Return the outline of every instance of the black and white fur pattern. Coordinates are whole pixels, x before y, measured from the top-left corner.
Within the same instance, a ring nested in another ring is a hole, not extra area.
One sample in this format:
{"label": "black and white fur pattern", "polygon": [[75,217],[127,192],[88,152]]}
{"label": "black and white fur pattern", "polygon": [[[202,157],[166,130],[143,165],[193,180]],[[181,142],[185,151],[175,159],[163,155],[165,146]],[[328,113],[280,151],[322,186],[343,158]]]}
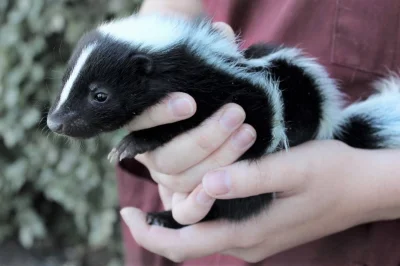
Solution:
{"label": "black and white fur pattern", "polygon": [[[119,159],[132,158],[137,154],[156,149],[180,134],[196,127],[226,103],[233,102],[243,107],[246,113],[246,122],[254,127],[258,136],[255,143],[239,160],[255,160],[264,155],[292,147],[313,139],[340,139],[352,146],[364,148],[396,148],[400,146],[400,82],[396,77],[376,85],[383,90],[364,102],[354,104],[344,110],[341,94],[324,68],[313,59],[303,54],[299,49],[256,44],[244,51],[240,50],[237,41],[232,41],[219,31],[213,28],[210,20],[204,18],[188,21],[177,17],[156,15],[133,16],[104,24],[82,37],[69,62],[60,94],[50,110],[47,121],[49,128],[57,133],[77,138],[87,138],[123,127],[146,109],[158,103],[170,93],[177,91],[185,92],[193,96],[197,104],[197,110],[194,116],[187,120],[129,133],[112,152],[111,156]],[[267,207],[273,197],[271,193],[246,198],[227,200],[217,200],[204,220],[221,219],[240,221],[255,215]],[[174,228],[183,227],[174,221],[170,211],[159,213],[151,213],[148,217],[149,223]]]}
{"label": "black and white fur pattern", "polygon": [[353,147],[371,149],[396,148],[400,148],[400,77],[394,75],[377,81],[373,85],[375,90],[375,94],[371,95],[367,100],[354,103],[344,109],[341,114],[340,126],[342,130],[336,134],[336,138],[344,142]]}

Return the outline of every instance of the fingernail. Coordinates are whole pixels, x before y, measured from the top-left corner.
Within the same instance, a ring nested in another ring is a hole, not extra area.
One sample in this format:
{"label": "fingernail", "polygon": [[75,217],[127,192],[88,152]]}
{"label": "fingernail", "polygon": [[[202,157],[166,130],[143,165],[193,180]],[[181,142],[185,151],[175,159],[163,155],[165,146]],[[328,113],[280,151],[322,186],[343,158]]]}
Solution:
{"label": "fingernail", "polygon": [[194,106],[192,104],[187,98],[183,97],[176,97],[178,98],[174,98],[169,101],[169,105],[171,109],[173,114],[177,117],[185,117],[192,114],[194,110]]}
{"label": "fingernail", "polygon": [[244,114],[237,108],[230,108],[226,110],[225,111],[220,120],[221,125],[225,127],[226,129],[231,130],[235,129],[238,125],[242,123],[244,119]]}
{"label": "fingernail", "polygon": [[204,190],[205,189],[201,189],[198,193],[196,197],[197,202],[201,204],[208,204],[213,198],[210,197]]}
{"label": "fingernail", "polygon": [[241,150],[246,148],[251,144],[252,144],[255,138],[256,138],[256,134],[252,130],[245,128],[243,129],[241,129],[238,133],[233,136],[232,140],[235,147]]}
{"label": "fingernail", "polygon": [[216,195],[220,195],[228,193],[230,190],[231,182],[230,177],[227,171],[221,170],[223,171],[218,171],[207,173],[203,179],[203,188],[209,192],[211,194]]}

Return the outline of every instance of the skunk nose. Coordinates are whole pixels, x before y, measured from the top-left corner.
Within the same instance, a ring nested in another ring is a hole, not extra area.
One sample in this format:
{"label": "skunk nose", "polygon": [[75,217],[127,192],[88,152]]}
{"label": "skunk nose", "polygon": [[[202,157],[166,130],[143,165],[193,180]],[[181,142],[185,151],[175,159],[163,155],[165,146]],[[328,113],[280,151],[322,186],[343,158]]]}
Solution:
{"label": "skunk nose", "polygon": [[48,119],[47,120],[47,124],[51,131],[52,130],[53,132],[60,133],[63,131],[63,123],[60,122],[56,120]]}

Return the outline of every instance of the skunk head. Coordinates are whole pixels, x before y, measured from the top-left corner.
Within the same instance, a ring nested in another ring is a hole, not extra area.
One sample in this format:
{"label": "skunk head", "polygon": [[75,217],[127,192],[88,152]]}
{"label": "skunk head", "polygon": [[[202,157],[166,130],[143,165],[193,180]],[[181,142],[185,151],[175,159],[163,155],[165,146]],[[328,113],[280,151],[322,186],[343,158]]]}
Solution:
{"label": "skunk head", "polygon": [[172,87],[168,82],[178,76],[180,71],[188,71],[182,67],[183,63],[192,68],[191,72],[195,72],[197,66],[192,64],[186,59],[182,59],[182,53],[190,54],[203,60],[214,60],[226,56],[231,58],[241,56],[236,43],[228,40],[219,32],[212,28],[211,23],[207,20],[202,19],[189,22],[182,19],[154,15],[152,16],[133,16],[104,24],[83,36],[76,47],[69,61],[63,80],[59,95],[50,110],[47,120],[48,127],[54,132],[72,137],[83,138],[91,137],[103,132],[112,131],[124,126],[145,109],[155,104],[169,92],[167,87]]}
{"label": "skunk head", "polygon": [[102,35],[95,31],[84,36],[75,50],[70,60],[62,82],[62,88],[56,102],[50,110],[47,121],[49,128],[54,132],[72,137],[87,138],[103,132],[115,130],[128,122],[135,114],[143,109],[143,104],[137,104],[145,94],[147,90],[147,79],[152,71],[152,61],[149,55],[111,38]]}

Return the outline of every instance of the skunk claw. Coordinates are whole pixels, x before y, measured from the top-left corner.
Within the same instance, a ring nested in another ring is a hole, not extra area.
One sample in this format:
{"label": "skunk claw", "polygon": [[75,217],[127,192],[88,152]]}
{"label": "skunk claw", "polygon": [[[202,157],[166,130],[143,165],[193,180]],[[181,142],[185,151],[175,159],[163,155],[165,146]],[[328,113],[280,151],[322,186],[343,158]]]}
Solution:
{"label": "skunk claw", "polygon": [[123,138],[117,146],[117,147],[112,150],[109,155],[109,158],[113,158],[112,159],[117,161],[121,161],[126,158],[132,158],[136,156],[138,154],[137,149],[137,144],[135,138],[130,134]]}
{"label": "skunk claw", "polygon": [[109,162],[117,161],[121,161],[126,158],[133,158],[138,154],[140,154],[148,151],[151,150],[149,144],[144,141],[140,141],[142,140],[138,139],[131,133],[123,138],[116,147],[112,149],[107,158],[111,161]]}
{"label": "skunk claw", "polygon": [[110,162],[110,163],[114,163],[115,162],[117,157],[118,157],[118,152],[116,148],[113,148],[108,155],[107,158]]}
{"label": "skunk claw", "polygon": [[124,150],[119,156],[119,161],[121,161],[125,158],[128,157],[128,153],[127,150]]}

